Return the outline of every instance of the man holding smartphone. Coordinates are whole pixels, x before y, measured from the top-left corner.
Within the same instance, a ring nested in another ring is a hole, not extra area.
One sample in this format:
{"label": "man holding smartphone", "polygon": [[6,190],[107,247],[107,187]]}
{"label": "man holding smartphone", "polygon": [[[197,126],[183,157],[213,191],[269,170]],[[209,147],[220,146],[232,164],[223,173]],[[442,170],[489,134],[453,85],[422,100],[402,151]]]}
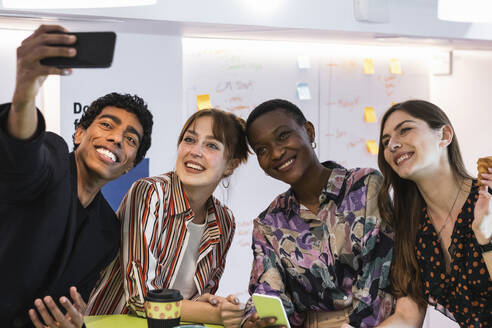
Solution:
{"label": "man holding smartphone", "polygon": [[[120,241],[120,225],[113,211],[99,190],[106,184],[127,172],[142,160],[149,147],[152,128],[152,115],[140,97],[113,93],[95,100],[81,119],[73,137],[74,151],[69,153],[67,145],[60,136],[46,131],[43,116],[35,107],[35,97],[48,74],[69,75],[71,70],[42,65],[40,59],[52,57],[75,57],[76,49],[72,46],[77,39],[60,26],[42,25],[17,48],[17,78],[12,103],[0,105],[0,277],[3,285],[0,302],[0,327],[46,327],[41,322],[50,327],[79,327],[83,325],[82,309],[101,272],[115,257]],[[74,305],[67,297],[69,293]]]}

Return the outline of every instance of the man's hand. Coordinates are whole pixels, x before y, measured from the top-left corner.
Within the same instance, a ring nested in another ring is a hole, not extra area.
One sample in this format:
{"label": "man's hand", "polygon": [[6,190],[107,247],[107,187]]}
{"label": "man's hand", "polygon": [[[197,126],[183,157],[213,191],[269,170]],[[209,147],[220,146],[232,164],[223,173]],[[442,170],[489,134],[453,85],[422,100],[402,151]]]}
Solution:
{"label": "man's hand", "polygon": [[[17,48],[17,69],[16,88],[14,96],[14,103],[18,103],[22,104],[34,99],[41,85],[49,74],[66,75],[69,71],[50,66],[41,65],[40,60],[47,57],[72,57],[76,55],[76,49],[68,46],[76,41],[76,37],[71,35],[55,33],[58,32],[64,33],[69,31],[58,25],[41,25],[37,30],[22,42],[21,46]],[[55,44],[64,44],[68,47],[54,47]]]}
{"label": "man's hand", "polygon": [[253,314],[247,318],[242,327],[245,328],[261,328],[269,326],[275,326],[281,328],[286,328],[285,326],[281,326],[275,325],[276,321],[276,317],[272,317],[260,318],[257,313]]}
{"label": "man's hand", "polygon": [[[50,74],[65,75],[70,74],[71,70],[61,69],[54,67],[42,65],[39,60],[49,57],[72,57],[76,55],[76,49],[68,46],[76,41],[76,37],[72,35],[62,34],[56,32],[67,32],[63,27],[56,25],[41,25],[36,31],[23,41],[21,45],[17,50],[17,65],[16,84],[12,102],[12,107],[9,114],[8,125],[9,134],[19,139],[29,139],[34,133],[37,126],[37,114],[35,108],[35,98],[46,77]],[[61,44],[66,46],[52,46]]]}
{"label": "man's hand", "polygon": [[62,296],[59,301],[66,310],[66,314],[64,315],[54,301],[51,296],[47,296],[42,299],[36,299],[34,303],[45,324],[42,323],[34,309],[29,309],[29,316],[31,320],[36,328],[78,328],[82,327],[84,323],[83,318],[83,314],[86,308],[86,304],[83,300],[81,296],[77,291],[75,287],[70,287],[70,294],[74,304],[71,303],[66,297]]}

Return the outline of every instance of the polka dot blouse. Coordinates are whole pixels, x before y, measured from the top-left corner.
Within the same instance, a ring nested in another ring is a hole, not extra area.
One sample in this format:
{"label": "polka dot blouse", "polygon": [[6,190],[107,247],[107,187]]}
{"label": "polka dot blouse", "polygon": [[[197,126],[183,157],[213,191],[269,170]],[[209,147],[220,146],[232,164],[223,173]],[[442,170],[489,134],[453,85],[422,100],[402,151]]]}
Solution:
{"label": "polka dot blouse", "polygon": [[425,297],[438,310],[457,322],[462,327],[492,327],[492,282],[471,227],[473,219],[474,208],[478,195],[478,184],[474,181],[471,191],[458,216],[451,238],[451,244],[448,250],[451,258],[450,273],[446,273],[446,267],[440,243],[436,232],[427,214],[427,209],[423,208],[423,215],[417,236],[416,251],[416,257],[420,268]]}

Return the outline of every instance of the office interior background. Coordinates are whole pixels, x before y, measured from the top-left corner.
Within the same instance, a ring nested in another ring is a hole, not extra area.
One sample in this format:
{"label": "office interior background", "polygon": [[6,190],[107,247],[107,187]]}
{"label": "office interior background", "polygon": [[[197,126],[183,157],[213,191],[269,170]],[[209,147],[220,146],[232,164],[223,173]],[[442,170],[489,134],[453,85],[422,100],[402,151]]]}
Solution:
{"label": "office interior background", "polygon": [[[19,43],[41,24],[61,24],[71,31],[116,31],[117,38],[113,65],[107,69],[78,69],[70,76],[48,78],[36,102],[46,117],[48,130],[60,133],[70,145],[75,121],[90,102],[100,96],[112,91],[137,94],[145,99],[154,115],[153,143],[141,174],[157,175],[173,169],[176,156],[176,142],[182,124],[204,100],[215,107],[230,111],[245,118],[255,106],[268,99],[283,98],[296,103],[316,126],[318,154],[321,160],[334,160],[347,167],[377,166],[374,144],[378,142],[379,118],[392,103],[419,98],[434,102],[448,114],[455,127],[467,169],[475,176],[477,157],[492,155],[490,106],[492,101],[492,10],[479,10],[474,17],[472,9],[488,2],[483,0],[454,1],[420,0],[183,0],[179,1],[159,0],[147,5],[97,8],[65,8],[70,1],[65,0],[63,5],[31,1],[24,6],[20,0],[4,0],[0,5],[0,102],[10,102],[15,84],[15,53]],[[252,220],[279,194],[289,187],[264,175],[253,154],[246,165],[235,171],[228,189],[219,187],[215,195],[234,211],[237,226],[218,294],[236,293],[243,302],[248,298],[247,289],[252,258],[251,241]],[[451,321],[429,308],[424,327],[458,327]],[[465,17],[457,17],[444,6],[444,2],[467,3],[457,12]],[[120,191],[130,180],[106,189],[108,194]],[[45,8],[35,8],[43,3]]]}

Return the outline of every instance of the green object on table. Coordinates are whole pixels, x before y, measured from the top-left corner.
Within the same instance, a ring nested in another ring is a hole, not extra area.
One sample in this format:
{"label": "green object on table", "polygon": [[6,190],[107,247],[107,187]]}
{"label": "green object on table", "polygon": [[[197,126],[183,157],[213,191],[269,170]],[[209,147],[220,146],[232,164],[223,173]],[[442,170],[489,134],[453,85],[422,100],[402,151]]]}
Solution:
{"label": "green object on table", "polygon": [[[87,328],[147,328],[147,319],[129,315],[101,315],[99,316],[88,316],[84,317],[85,324]],[[206,327],[213,328],[224,328],[221,325],[205,324]],[[187,322],[182,322],[179,324],[191,324],[193,323]]]}

